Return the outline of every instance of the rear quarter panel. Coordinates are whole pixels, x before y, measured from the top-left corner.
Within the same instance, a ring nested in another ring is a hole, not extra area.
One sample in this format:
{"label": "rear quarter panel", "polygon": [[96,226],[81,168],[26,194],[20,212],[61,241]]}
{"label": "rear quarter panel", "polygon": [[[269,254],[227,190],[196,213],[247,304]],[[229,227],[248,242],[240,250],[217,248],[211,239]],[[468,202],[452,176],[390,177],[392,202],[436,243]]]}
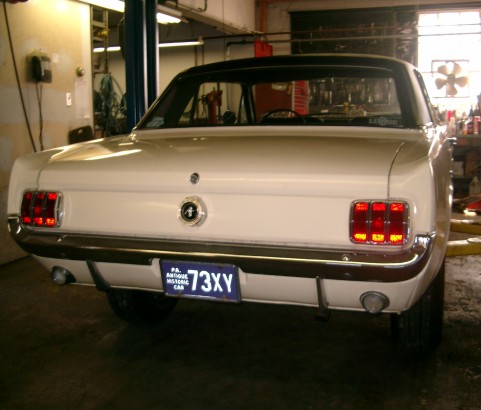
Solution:
{"label": "rear quarter panel", "polygon": [[413,234],[434,234],[434,245],[428,265],[418,278],[418,283],[413,293],[410,306],[422,296],[438,272],[444,260],[449,233],[452,198],[452,182],[451,178],[452,162],[451,148],[450,144],[441,128],[431,127],[422,131],[425,135],[423,144],[428,144],[427,156],[416,145],[400,150],[392,169],[390,181],[390,195],[395,197],[401,192],[407,193],[413,201],[414,206],[411,210],[411,229]]}

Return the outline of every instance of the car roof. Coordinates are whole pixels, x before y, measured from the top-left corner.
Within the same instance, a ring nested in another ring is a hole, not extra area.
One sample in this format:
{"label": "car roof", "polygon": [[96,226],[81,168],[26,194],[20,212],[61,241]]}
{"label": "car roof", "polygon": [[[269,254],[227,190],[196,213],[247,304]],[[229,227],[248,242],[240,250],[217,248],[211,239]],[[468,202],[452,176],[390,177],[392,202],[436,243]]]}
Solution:
{"label": "car roof", "polygon": [[197,75],[210,72],[222,70],[252,69],[261,68],[266,68],[280,66],[294,66],[298,65],[305,66],[317,66],[321,65],[330,66],[346,66],[361,67],[382,68],[397,71],[395,70],[414,68],[410,63],[394,58],[374,55],[354,54],[318,54],[314,55],[287,55],[266,57],[237,59],[207,64],[190,68],[179,74],[180,77],[184,76]]}

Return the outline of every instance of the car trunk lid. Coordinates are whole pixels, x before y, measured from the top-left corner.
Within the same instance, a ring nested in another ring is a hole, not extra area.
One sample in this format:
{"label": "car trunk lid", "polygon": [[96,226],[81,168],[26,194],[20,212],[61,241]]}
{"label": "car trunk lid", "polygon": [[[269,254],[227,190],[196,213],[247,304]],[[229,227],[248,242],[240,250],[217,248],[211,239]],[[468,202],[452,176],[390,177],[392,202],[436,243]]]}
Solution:
{"label": "car trunk lid", "polygon": [[[388,194],[388,177],[395,156],[403,144],[419,145],[419,133],[415,131],[368,129],[349,127],[283,127],[249,127],[232,129],[220,128],[136,132],[129,136],[69,147],[54,156],[42,172],[39,180],[40,188],[63,191],[67,198],[63,229],[138,235],[220,241],[294,244],[316,246],[322,243],[340,246],[349,244],[349,212],[351,202],[356,199],[386,199]],[[201,225],[189,226],[179,218],[179,207],[184,200],[191,197],[198,198],[203,204],[207,216]]]}

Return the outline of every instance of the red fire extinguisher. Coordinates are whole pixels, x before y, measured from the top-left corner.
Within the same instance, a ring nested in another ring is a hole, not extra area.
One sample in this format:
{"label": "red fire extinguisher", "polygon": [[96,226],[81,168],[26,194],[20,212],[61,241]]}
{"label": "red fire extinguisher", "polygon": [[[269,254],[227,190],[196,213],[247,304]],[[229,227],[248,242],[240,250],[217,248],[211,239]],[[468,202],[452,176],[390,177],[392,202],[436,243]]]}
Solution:
{"label": "red fire extinguisher", "polygon": [[222,90],[216,90],[214,89],[206,95],[202,97],[204,102],[208,108],[208,124],[217,124],[217,120],[218,116],[217,113],[218,107],[221,107],[222,103]]}

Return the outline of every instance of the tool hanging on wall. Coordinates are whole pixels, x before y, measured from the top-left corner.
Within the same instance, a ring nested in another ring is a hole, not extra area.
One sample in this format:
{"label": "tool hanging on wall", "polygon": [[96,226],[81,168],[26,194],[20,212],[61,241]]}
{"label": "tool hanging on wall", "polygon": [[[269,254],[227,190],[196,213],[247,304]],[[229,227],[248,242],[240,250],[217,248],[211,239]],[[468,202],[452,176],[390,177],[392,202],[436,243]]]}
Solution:
{"label": "tool hanging on wall", "polygon": [[[118,134],[124,131],[119,121],[120,118],[125,118],[126,110],[126,106],[125,95],[122,91],[118,83],[111,74],[105,74],[101,79],[99,92],[95,91],[94,106],[95,112],[99,115],[98,124],[106,135],[104,136],[109,136]],[[120,93],[120,95],[115,91],[115,87],[117,87]]]}

